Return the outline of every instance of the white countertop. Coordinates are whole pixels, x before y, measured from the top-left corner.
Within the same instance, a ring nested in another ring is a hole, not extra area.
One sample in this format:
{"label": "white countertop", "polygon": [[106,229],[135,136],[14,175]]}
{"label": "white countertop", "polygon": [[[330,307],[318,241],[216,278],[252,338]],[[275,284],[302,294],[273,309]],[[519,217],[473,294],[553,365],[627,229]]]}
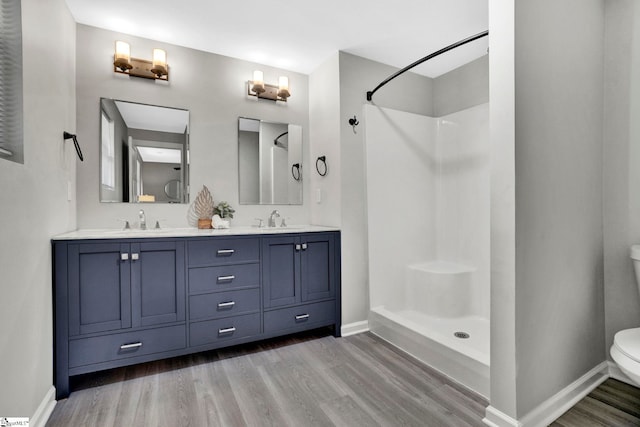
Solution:
{"label": "white countertop", "polygon": [[83,229],[60,234],[51,238],[54,240],[108,239],[138,238],[181,237],[231,236],[238,235],[260,235],[294,233],[320,232],[327,231],[339,231],[339,227],[333,227],[309,225],[293,225],[286,227],[265,227],[261,228],[248,226],[232,227],[228,229],[213,229],[179,228],[151,229],[146,230],[132,229],[128,230],[116,229]]}

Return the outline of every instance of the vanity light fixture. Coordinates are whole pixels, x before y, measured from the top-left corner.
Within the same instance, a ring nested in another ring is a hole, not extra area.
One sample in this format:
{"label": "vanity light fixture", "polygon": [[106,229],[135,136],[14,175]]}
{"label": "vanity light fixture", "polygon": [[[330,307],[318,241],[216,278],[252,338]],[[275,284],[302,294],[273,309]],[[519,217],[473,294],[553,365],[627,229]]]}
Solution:
{"label": "vanity light fixture", "polygon": [[130,57],[130,45],[122,41],[116,41],[114,60],[114,72],[136,77],[140,77],[149,79],[169,81],[169,75],[168,66],[166,61],[167,53],[162,49],[153,49],[152,61]]}
{"label": "vanity light fixture", "polygon": [[280,76],[279,79],[278,91],[277,96],[285,100],[290,96],[289,87],[289,81],[288,77],[284,76]]}
{"label": "vanity light fixture", "polygon": [[251,88],[250,90],[259,96],[261,94],[265,92],[265,88],[264,81],[263,72],[259,70],[255,70],[253,73],[253,80],[251,83]]}
{"label": "vanity light fixture", "polygon": [[248,95],[257,97],[261,99],[266,99],[274,101],[278,101],[287,102],[287,98],[290,96],[289,87],[289,79],[285,76],[279,76],[279,85],[266,84],[264,81],[263,72],[257,69],[253,74],[253,80],[247,82]]}

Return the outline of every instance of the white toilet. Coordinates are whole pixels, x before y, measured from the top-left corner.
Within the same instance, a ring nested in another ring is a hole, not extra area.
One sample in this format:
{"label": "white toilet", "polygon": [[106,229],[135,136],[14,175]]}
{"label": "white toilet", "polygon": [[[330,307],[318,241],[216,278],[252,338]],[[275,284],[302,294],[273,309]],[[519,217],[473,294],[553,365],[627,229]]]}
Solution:
{"label": "white toilet", "polygon": [[[640,327],[620,331],[615,334],[614,342],[610,350],[610,354],[621,370],[634,382],[640,386]],[[631,255],[634,265],[634,269],[639,291],[640,291],[640,245],[633,245],[631,248]]]}

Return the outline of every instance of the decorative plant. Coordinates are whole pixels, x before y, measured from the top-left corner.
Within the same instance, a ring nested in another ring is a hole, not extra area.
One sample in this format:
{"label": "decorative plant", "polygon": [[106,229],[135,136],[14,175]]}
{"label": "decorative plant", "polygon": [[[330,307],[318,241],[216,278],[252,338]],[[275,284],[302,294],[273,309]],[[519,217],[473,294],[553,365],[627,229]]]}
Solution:
{"label": "decorative plant", "polygon": [[218,204],[214,209],[214,213],[218,215],[222,218],[233,218],[233,214],[235,211],[227,202],[223,201],[222,201],[218,203]]}
{"label": "decorative plant", "polygon": [[214,214],[214,202],[211,194],[208,188],[204,184],[202,190],[198,194],[194,201],[194,210],[199,219],[211,219]]}

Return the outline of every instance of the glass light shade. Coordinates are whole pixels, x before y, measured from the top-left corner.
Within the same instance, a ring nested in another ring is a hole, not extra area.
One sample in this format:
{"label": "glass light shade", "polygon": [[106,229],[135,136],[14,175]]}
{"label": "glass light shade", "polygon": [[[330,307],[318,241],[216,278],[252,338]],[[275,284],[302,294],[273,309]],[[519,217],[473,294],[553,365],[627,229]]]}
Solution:
{"label": "glass light shade", "polygon": [[265,92],[264,81],[263,72],[259,70],[255,70],[253,73],[253,78],[251,90],[254,92],[259,94]]}
{"label": "glass light shade", "polygon": [[114,65],[122,70],[130,69],[133,67],[130,63],[130,46],[128,43],[121,41],[116,41],[115,50],[115,54]]}
{"label": "glass light shade", "polygon": [[166,51],[162,49],[154,48],[153,50],[152,63],[152,67],[151,71],[155,74],[159,76],[166,75],[167,71]]}
{"label": "glass light shade", "polygon": [[290,96],[289,87],[289,82],[288,77],[284,76],[280,76],[279,79],[278,91],[277,95],[278,97],[286,99]]}

